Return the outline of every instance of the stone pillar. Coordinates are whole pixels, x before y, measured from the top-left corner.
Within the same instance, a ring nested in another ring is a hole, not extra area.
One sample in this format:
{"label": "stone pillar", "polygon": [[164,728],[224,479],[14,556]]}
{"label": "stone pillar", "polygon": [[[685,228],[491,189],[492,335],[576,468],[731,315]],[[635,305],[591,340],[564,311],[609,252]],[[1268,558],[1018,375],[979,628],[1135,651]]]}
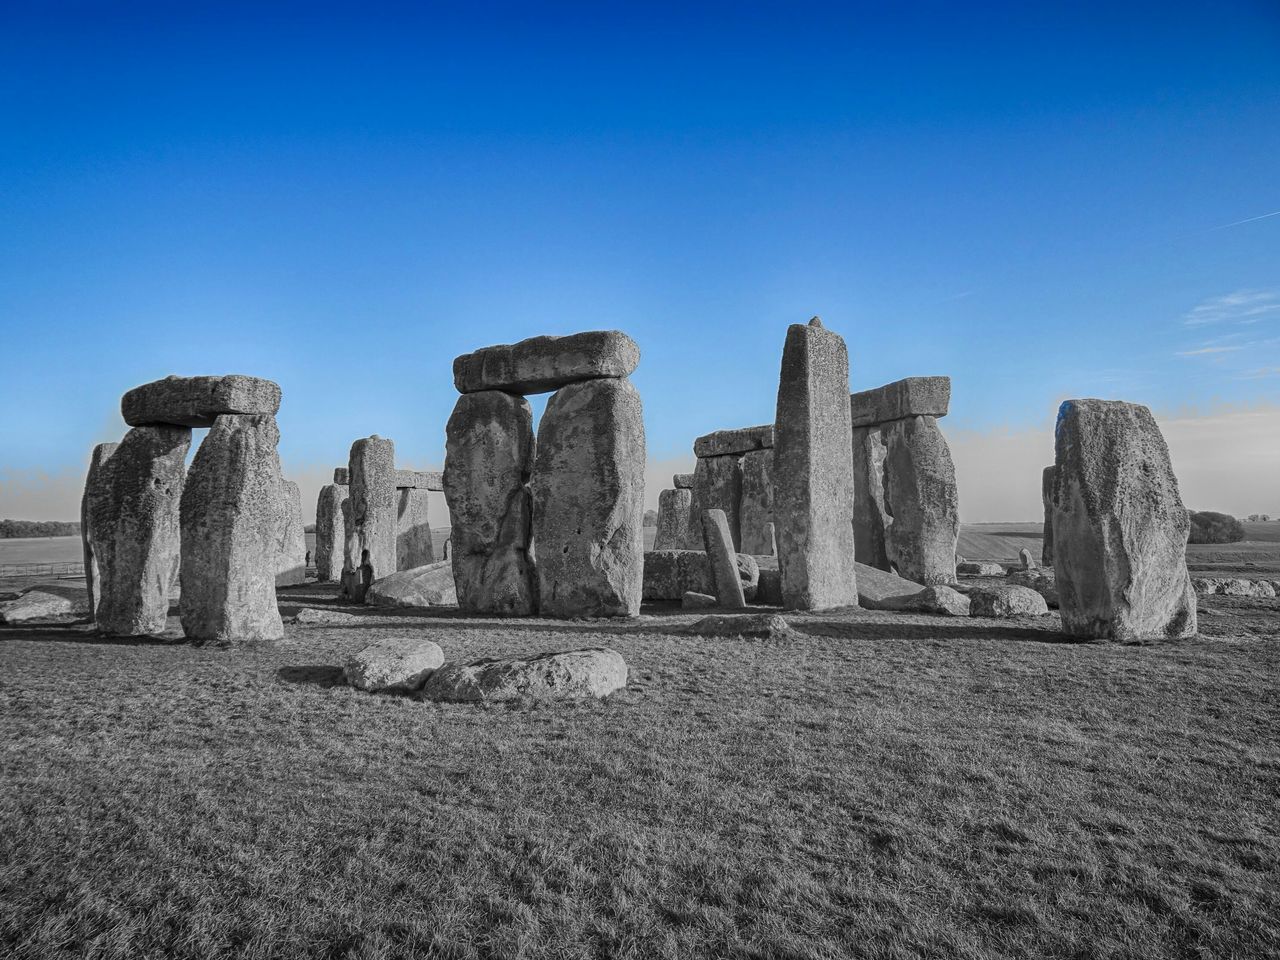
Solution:
{"label": "stone pillar", "polygon": [[724,510],[736,550],[740,542],[740,511],[742,484],[741,455],[699,456],[695,469],[689,518],[684,544],[686,549],[701,549],[703,545],[702,512],[708,509]]}
{"label": "stone pillar", "polygon": [[181,502],[181,616],[184,633],[193,642],[232,645],[283,637],[283,626],[276,604],[275,583],[284,500],[277,445],[280,435],[273,415],[218,415],[193,460]]}
{"label": "stone pillar", "polygon": [[401,570],[412,569],[436,562],[431,533],[429,504],[430,492],[424,488],[397,488],[396,494],[397,532],[397,567]]}
{"label": "stone pillar", "polygon": [[691,491],[687,489],[670,489],[661,491],[659,499],[658,521],[653,550],[666,550],[679,549],[684,541],[688,527],[692,497]]}
{"label": "stone pillar", "polygon": [[824,328],[816,317],[807,325],[789,326],[782,358],[775,424],[774,463],[776,535],[784,606],[789,609],[819,609],[858,605],[853,531],[852,440],[847,348],[842,337]]}
{"label": "stone pillar", "polygon": [[1056,428],[1052,519],[1055,576],[1064,631],[1070,635],[1130,642],[1185,638],[1196,634],[1197,626],[1196,598],[1186,566],[1186,544],[1190,526],[1164,439],[1149,409],[1137,404],[1089,399],[1064,401],[1059,411]]}
{"label": "stone pillar", "polygon": [[886,551],[890,562],[902,578],[926,585],[955,583],[955,558],[959,527],[958,492],[954,467],[947,444],[933,416],[914,416],[893,421],[883,427],[886,455],[884,469],[884,507],[893,519],[887,530]]}
{"label": "stone pillar", "polygon": [[276,579],[276,586],[296,585],[306,581],[306,540],[300,489],[294,481],[282,481],[283,506],[283,523],[280,534],[278,563]]}
{"label": "stone pillar", "polygon": [[352,502],[349,495],[341,502],[344,535],[340,595],[354,603],[364,603],[365,585],[362,579],[362,572],[360,538],[353,519],[352,510]]}
{"label": "stone pillar", "polygon": [[532,508],[528,484],[533,467],[534,445],[531,408],[526,399],[496,389],[461,395],[446,425],[446,456],[443,484],[451,520],[451,559],[459,606],[464,611],[522,617],[536,613],[537,601],[533,561],[530,555]]}
{"label": "stone pillar", "polygon": [[539,428],[532,488],[540,611],[553,617],[637,616],[642,596],[645,439],[641,398],[629,379],[588,380],[560,388],[549,400]]}
{"label": "stone pillar", "polygon": [[1042,533],[1043,540],[1042,549],[1042,564],[1047,567],[1052,567],[1054,563],[1054,553],[1052,511],[1052,495],[1054,483],[1055,466],[1047,466],[1042,473],[1042,498],[1044,514]]}
{"label": "stone pillar", "polygon": [[330,484],[321,488],[318,498],[316,514],[315,559],[318,582],[338,582],[341,578],[346,537],[342,506],[349,496],[347,485]]}
{"label": "stone pillar", "polygon": [[153,425],[133,427],[101,467],[99,480],[88,498],[88,510],[94,543],[92,549],[96,566],[94,619],[99,630],[110,635],[143,635],[163,632],[168,614],[170,589],[179,560],[180,527],[179,506],[183,493],[186,456],[190,446],[191,428],[183,426]]}
{"label": "stone pillar", "polygon": [[89,610],[92,614],[96,609],[97,552],[105,546],[104,534],[95,534],[92,514],[92,502],[98,491],[106,482],[106,463],[118,447],[118,443],[103,443],[95,446],[92,452],[81,503],[81,532],[83,561]]}
{"label": "stone pillar", "polygon": [[852,428],[852,451],[854,498],[854,518],[853,522],[856,558],[859,563],[889,571],[890,564],[886,546],[887,530],[892,520],[885,509],[884,479],[886,450],[880,427],[875,425]]}
{"label": "stone pillar", "polygon": [[393,441],[375,435],[354,442],[350,451],[349,467],[351,515],[357,542],[359,566],[371,566],[373,580],[389,575],[397,570],[395,459]]}
{"label": "stone pillar", "polygon": [[739,518],[740,540],[738,551],[746,554],[762,556],[772,555],[774,551],[773,534],[773,479],[772,474],[773,450],[769,448],[744,453],[741,462],[741,494]]}

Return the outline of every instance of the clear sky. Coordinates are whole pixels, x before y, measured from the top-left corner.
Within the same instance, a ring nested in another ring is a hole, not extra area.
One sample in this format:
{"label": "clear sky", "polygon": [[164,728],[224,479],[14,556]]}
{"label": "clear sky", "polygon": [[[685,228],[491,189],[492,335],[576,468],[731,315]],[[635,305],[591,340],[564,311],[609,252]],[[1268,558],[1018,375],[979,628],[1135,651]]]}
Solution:
{"label": "clear sky", "polygon": [[[392,436],[403,465],[440,465],[453,392],[451,358],[476,347],[540,334],[620,327],[638,340],[650,455],[657,471],[689,460],[692,438],[711,430],[772,420],[784,327],[817,314],[848,339],[854,390],[912,375],[950,374],[964,519],[1017,519],[1029,511],[1000,492],[997,463],[972,454],[1000,437],[1036,435],[1030,462],[1052,460],[1044,433],[1063,397],[1100,396],[1148,403],[1163,421],[1230,417],[1241,437],[1207,463],[1198,442],[1175,452],[1175,466],[1209,470],[1200,508],[1280,511],[1280,469],[1247,460],[1256,445],[1280,445],[1280,5],[1272,0],[1145,4],[961,4],[309,5],[68,4],[4,3],[0,31],[0,516],[73,518],[89,447],[122,436],[118,397],[128,387],[166,375],[239,372],[274,378],[284,388],[281,453],[287,473],[316,483],[360,435]],[[1018,467],[1017,492],[1038,512],[1039,467]],[[52,504],[40,489],[70,491]]]}

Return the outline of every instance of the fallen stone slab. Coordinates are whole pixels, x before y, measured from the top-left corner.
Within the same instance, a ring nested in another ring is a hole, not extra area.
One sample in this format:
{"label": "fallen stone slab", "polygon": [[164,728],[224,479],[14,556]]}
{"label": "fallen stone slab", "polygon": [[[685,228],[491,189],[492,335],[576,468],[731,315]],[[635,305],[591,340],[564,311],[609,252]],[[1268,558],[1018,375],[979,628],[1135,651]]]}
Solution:
{"label": "fallen stone slab", "polygon": [[968,592],[971,616],[980,617],[1002,618],[1023,615],[1043,615],[1048,613],[1048,608],[1044,598],[1037,592],[1027,587],[1010,584],[975,587]]}
{"label": "fallen stone slab", "polygon": [[853,427],[871,426],[913,416],[943,417],[948,414],[951,386],[949,376],[908,378],[879,387],[850,394],[850,404]]}
{"label": "fallen stone slab", "polygon": [[444,662],[443,652],[437,644],[426,639],[394,637],[380,640],[363,648],[348,658],[344,666],[344,677],[347,683],[355,688],[372,692],[412,692],[420,689],[427,680]]}
{"label": "fallen stone slab", "polygon": [[432,673],[422,691],[422,698],[442,702],[501,702],[521,699],[544,700],[569,700],[605,697],[626,685],[628,669],[623,657],[614,650],[606,648],[589,648],[545,654],[527,659],[512,658],[479,660],[471,663],[449,663]]}
{"label": "fallen stone slab", "polygon": [[1220,582],[1214,592],[1218,595],[1226,596],[1259,598],[1270,599],[1276,597],[1276,592],[1268,581],[1243,578],[1226,578]]}
{"label": "fallen stone slab", "polygon": [[891,572],[868,566],[857,562],[855,566],[857,579],[859,604],[869,609],[894,609],[883,605],[889,600],[905,600],[919,595],[924,588],[923,584],[903,578]]}
{"label": "fallen stone slab", "polygon": [[780,614],[760,613],[761,614],[714,615],[705,617],[681,629],[679,633],[710,637],[738,637],[746,639],[775,639],[790,635],[790,626]]}
{"label": "fallen stone slab", "polygon": [[1006,571],[1002,564],[990,561],[969,561],[956,564],[956,575],[973,576],[1006,576]]}
{"label": "fallen stone slab", "polygon": [[774,444],[774,424],[767,424],[758,426],[718,431],[696,438],[693,447],[695,455],[700,458],[744,453],[764,449],[771,449]]}
{"label": "fallen stone slab", "polygon": [[303,608],[293,617],[288,619],[286,623],[301,625],[348,625],[362,622],[364,618],[362,616],[342,611],[325,608]]}
{"label": "fallen stone slab", "polygon": [[81,619],[90,613],[88,594],[84,587],[62,584],[40,584],[27,589],[15,599],[0,603],[0,623],[14,624],[40,620],[54,620]]}
{"label": "fallen stone slab", "polygon": [[714,608],[718,606],[717,598],[713,595],[695,591],[686,591],[681,597],[681,606],[685,609],[707,609]]}
{"label": "fallen stone slab", "polygon": [[1051,568],[1039,568],[1028,570],[1011,570],[1007,576],[1007,582],[1017,585],[1029,587],[1042,595],[1050,608],[1059,608],[1059,602],[1055,575]]}
{"label": "fallen stone slab", "polygon": [[673,474],[673,486],[677,489],[692,489],[695,482],[695,474],[691,473]]}
{"label": "fallen stone slab", "polygon": [[440,561],[430,564],[397,572],[376,580],[368,588],[365,595],[365,604],[388,607],[414,607],[419,608],[458,605],[452,561]]}
{"label": "fallen stone slab", "polygon": [[591,331],[565,336],[543,336],[526,339],[515,344],[490,346],[455,358],[453,365],[455,388],[462,394],[491,390],[499,390],[524,395],[549,392],[577,382],[606,378],[625,378],[637,368],[640,357],[639,347],[629,336],[619,331]]}
{"label": "fallen stone slab", "polygon": [[911,596],[897,596],[887,598],[879,603],[878,609],[967,617],[971,615],[971,602],[969,597],[945,585],[932,585]]}
{"label": "fallen stone slab", "polygon": [[212,426],[217,416],[227,414],[274,416],[278,412],[281,400],[281,388],[273,381],[241,375],[170,377],[133,388],[123,395],[121,405],[124,421],[131,426],[165,424],[206,428]]}

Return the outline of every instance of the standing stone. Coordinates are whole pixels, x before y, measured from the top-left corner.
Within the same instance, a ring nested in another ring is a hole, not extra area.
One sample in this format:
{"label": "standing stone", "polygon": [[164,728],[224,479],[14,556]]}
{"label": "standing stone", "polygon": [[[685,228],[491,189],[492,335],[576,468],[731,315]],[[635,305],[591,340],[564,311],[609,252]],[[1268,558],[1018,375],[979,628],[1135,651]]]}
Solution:
{"label": "standing stone", "polygon": [[842,337],[824,328],[816,317],[807,325],[790,325],[783,352],[775,422],[774,471],[774,510],[784,606],[789,609],[818,609],[858,605],[853,529],[852,442],[847,349]]}
{"label": "standing stone", "polygon": [[740,466],[741,478],[741,491],[739,515],[739,551],[744,554],[768,556],[773,554],[773,479],[772,475],[773,453],[771,447],[749,452],[743,455]]}
{"label": "standing stone", "polygon": [[101,477],[89,499],[88,510],[94,540],[93,553],[96,564],[94,619],[99,630],[110,635],[142,635],[163,632],[169,608],[169,595],[179,558],[180,531],[179,506],[183,493],[186,456],[190,446],[191,429],[183,426],[157,425],[132,428],[100,469]]}
{"label": "standing stone", "polygon": [[321,488],[317,501],[315,545],[315,559],[318,582],[335,582],[341,579],[346,538],[346,531],[342,506],[348,498],[348,487],[344,485],[329,484]]}
{"label": "standing stone", "polygon": [[307,553],[305,527],[302,511],[301,491],[296,482],[282,481],[284,523],[281,528],[279,546],[279,555],[276,579],[276,587],[300,584],[306,581]]}
{"label": "standing stone", "polygon": [[1185,561],[1189,523],[1165,442],[1149,409],[1137,404],[1089,399],[1065,401],[1060,408],[1055,432],[1056,466],[1052,495],[1055,574],[1064,631],[1070,635],[1128,641],[1186,638],[1197,632],[1196,599]]}
{"label": "standing stone", "polygon": [[891,569],[886,545],[888,528],[893,521],[885,509],[884,478],[886,450],[882,433],[878,425],[852,428],[852,450],[854,501],[854,518],[853,522],[856,558],[859,563],[886,571]]}
{"label": "standing stone", "polygon": [[446,426],[446,456],[443,484],[451,520],[451,559],[459,606],[462,611],[524,617],[537,611],[537,597],[533,561],[530,555],[532,508],[528,484],[533,465],[534,445],[531,408],[526,399],[496,390],[465,394],[459,398]]}
{"label": "standing stone", "polygon": [[283,635],[283,626],[276,604],[275,586],[280,528],[285,522],[280,464],[277,449],[279,431],[273,416],[265,415],[219,415],[193,459],[181,501],[181,617],[184,634],[194,642],[227,645],[278,639]]}
{"label": "standing stone", "polygon": [[431,533],[429,510],[429,490],[425,488],[396,488],[397,530],[397,570],[408,570],[434,563],[435,559]]}
{"label": "standing stone", "polygon": [[1042,497],[1044,513],[1044,518],[1042,532],[1043,539],[1041,563],[1045,566],[1054,566],[1053,526],[1052,517],[1053,510],[1052,503],[1052,496],[1055,473],[1055,466],[1045,467],[1042,474]]}
{"label": "standing stone", "polygon": [[927,585],[952,583],[955,579],[955,556],[959,530],[958,491],[954,467],[948,446],[933,416],[917,416],[894,421],[882,427],[886,450],[884,490],[885,509],[893,518],[886,535],[886,552],[891,563],[902,577]]}
{"label": "standing stone", "polygon": [[740,546],[740,511],[742,491],[741,454],[698,458],[695,470],[689,521],[685,542],[686,549],[700,549],[703,541],[701,516],[705,509],[719,509],[725,512],[735,549]]}
{"label": "standing stone", "polygon": [[746,607],[746,600],[738,569],[737,556],[733,549],[726,517],[723,510],[711,509],[703,512],[702,517],[705,550],[714,585],[715,595],[720,606],[731,609],[742,609]]}
{"label": "standing stone", "polygon": [[641,396],[626,378],[582,382],[562,388],[550,398],[540,424],[532,488],[540,606],[542,615],[556,617],[607,616],[637,616],[642,596],[645,441]]}
{"label": "standing stone", "polygon": [[97,492],[106,482],[106,463],[118,447],[118,443],[103,443],[95,446],[92,452],[81,503],[81,533],[83,560],[88,606],[91,615],[96,609],[97,552],[103,542],[102,535],[95,536],[93,524],[91,503]]}
{"label": "standing stone", "polygon": [[667,489],[659,493],[659,505],[656,537],[653,550],[672,550],[679,549],[683,543],[688,529],[692,492],[687,489]]}
{"label": "standing stone", "polygon": [[360,566],[367,564],[372,568],[373,580],[397,570],[396,522],[396,495],[393,441],[374,435],[354,442],[350,451],[349,467],[351,514],[356,538]]}
{"label": "standing stone", "polygon": [[362,578],[360,539],[353,520],[351,500],[349,495],[341,501],[342,523],[344,533],[340,595],[354,603],[364,603],[365,591],[368,585]]}

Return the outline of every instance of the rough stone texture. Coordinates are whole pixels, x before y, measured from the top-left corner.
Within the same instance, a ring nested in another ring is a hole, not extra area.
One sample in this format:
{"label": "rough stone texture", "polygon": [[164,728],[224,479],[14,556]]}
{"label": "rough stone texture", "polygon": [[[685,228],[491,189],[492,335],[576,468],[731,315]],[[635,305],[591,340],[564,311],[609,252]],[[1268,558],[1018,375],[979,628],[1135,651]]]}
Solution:
{"label": "rough stone texture", "polygon": [[276,605],[275,586],[279,531],[284,521],[281,471],[277,448],[279,432],[273,416],[219,416],[193,458],[181,502],[181,617],[184,634],[194,642],[227,645],[281,638],[284,628]]}
{"label": "rough stone texture", "polygon": [[655,550],[644,553],[642,600],[679,600],[685,591],[709,593],[714,589],[706,553],[700,550]]}
{"label": "rough stone texture", "polygon": [[321,488],[317,499],[315,541],[315,562],[318,582],[338,582],[341,578],[346,540],[343,506],[348,498],[348,487],[344,485],[330,484]]}
{"label": "rough stone texture", "polygon": [[886,551],[890,562],[903,577],[928,585],[949,583],[955,580],[955,556],[959,530],[958,490],[954,467],[948,446],[934,417],[918,416],[894,421],[882,429],[886,452],[884,467],[884,509],[893,519],[886,532]]}
{"label": "rough stone texture", "polygon": [[722,510],[711,509],[703,512],[702,517],[705,549],[707,554],[716,596],[720,606],[730,609],[745,608],[746,602],[726,517]]}
{"label": "rough stone texture", "polygon": [[1041,560],[1044,566],[1050,567],[1054,565],[1053,529],[1052,516],[1052,494],[1056,467],[1051,466],[1044,468],[1042,474],[1042,496],[1044,515],[1042,534],[1042,553]]}
{"label": "rough stone texture", "polygon": [[412,569],[403,570],[374,581],[367,589],[365,603],[376,606],[417,607],[429,607],[458,604],[451,561],[440,561]]}
{"label": "rough stone texture", "polygon": [[771,449],[774,444],[774,426],[770,424],[751,427],[718,431],[696,438],[693,447],[695,455],[700,458],[737,454],[763,449]]}
{"label": "rough stone texture", "polygon": [[852,462],[847,350],[843,338],[823,328],[816,318],[807,325],[789,326],[782,358],[775,424],[774,469],[774,510],[784,606],[791,609],[820,609],[857,605],[858,593],[854,564]]}
{"label": "rough stone texture", "polygon": [[327,608],[302,608],[297,614],[285,622],[301,625],[351,625],[360,623],[364,618],[360,615]]}
{"label": "rough stone texture", "polygon": [[537,610],[537,592],[530,549],[533,506],[528,485],[534,461],[534,442],[531,407],[525,399],[498,391],[486,391],[461,396],[448,420],[444,485],[451,521],[451,560],[460,608],[465,611],[510,616],[528,616]]}
{"label": "rough stone texture", "polygon": [[[415,489],[439,492],[443,490],[443,473],[438,471],[419,471],[403,469],[396,469],[394,473],[395,486],[398,490],[407,489]],[[334,483],[343,486],[349,485],[350,472],[348,467],[336,467],[334,471]]]}
{"label": "rough stone texture", "polygon": [[1043,597],[1036,591],[1027,587],[1011,584],[999,584],[995,585],[976,587],[969,591],[970,611],[972,616],[1001,618],[1022,615],[1042,615],[1048,613],[1048,607]]}
{"label": "rough stone texture", "polygon": [[277,587],[303,583],[306,579],[306,556],[307,552],[305,526],[302,510],[301,492],[297,483],[283,480],[282,489],[284,500],[283,509],[284,523],[281,529],[276,583]]}
{"label": "rough stone texture", "polygon": [[1061,405],[1056,426],[1053,507],[1054,564],[1064,631],[1071,635],[1127,641],[1170,639],[1192,636],[1197,632],[1196,599],[1185,564],[1189,519],[1181,499],[1166,445],[1153,416],[1145,406],[1115,401],[1069,400]]}
{"label": "rough stone texture", "polygon": [[396,493],[396,506],[397,526],[396,533],[398,570],[408,570],[435,562],[434,548],[431,535],[430,514],[430,492],[424,488],[397,488]]}
{"label": "rough stone texture", "polygon": [[360,539],[353,520],[351,500],[349,496],[341,502],[344,535],[343,550],[343,562],[341,576],[341,596],[356,603],[362,603],[370,580],[364,575],[372,569],[363,567],[360,560]]}
{"label": "rough stone texture", "polygon": [[628,668],[621,655],[609,648],[592,648],[546,654],[528,659],[501,659],[481,660],[466,664],[448,663],[432,674],[423,689],[423,699],[454,702],[497,702],[521,699],[552,700],[602,698],[627,684]]}
{"label": "rough stone texture", "polygon": [[746,554],[772,556],[775,550],[773,518],[773,479],[772,474],[773,452],[771,448],[745,453],[740,463],[741,481],[741,493],[739,515],[739,551]]}
{"label": "rough stone texture", "polygon": [[1244,578],[1195,578],[1192,582],[1193,588],[1198,596],[1206,596],[1215,595],[1272,599],[1278,594],[1272,582],[1264,580],[1255,580]]}
{"label": "rough stone texture", "polygon": [[574,383],[601,378],[626,378],[635,370],[640,358],[639,346],[628,336],[620,331],[592,331],[565,336],[543,336],[527,339],[514,344],[487,347],[455,358],[453,366],[455,387],[462,394],[491,390],[527,395],[552,391]]}
{"label": "rough stone texture", "polygon": [[1023,571],[1033,571],[1039,569],[1030,552],[1026,547],[1019,550],[1019,562]]}
{"label": "rough stone texture", "polygon": [[1029,570],[1017,570],[1009,572],[1007,582],[1036,590],[1043,597],[1050,608],[1059,608],[1059,601],[1054,571],[1050,568]]}
{"label": "rough stone texture", "polygon": [[736,568],[743,591],[744,597],[747,601],[752,601],[755,597],[757,592],[760,573],[760,568],[755,558],[749,554],[740,553],[736,554]]}
{"label": "rough stone texture", "polygon": [[886,547],[887,530],[892,521],[884,506],[884,465],[886,450],[880,426],[853,427],[851,448],[853,471],[854,501],[853,521],[856,559],[859,563],[883,570],[890,570],[890,564]]}
{"label": "rough stone texture", "polygon": [[695,482],[695,474],[689,473],[684,474],[673,474],[673,486],[677,489],[692,489]]}
{"label": "rough stone texture", "polygon": [[17,598],[0,603],[0,623],[15,624],[38,620],[54,619],[63,620],[82,618],[90,613],[88,594],[85,588],[69,583],[35,585],[27,589]]}
{"label": "rough stone texture", "polygon": [[191,429],[183,426],[155,425],[132,428],[102,467],[100,481],[88,497],[88,512],[93,533],[95,620],[98,630],[111,635],[145,635],[163,632],[170,605],[169,598],[180,556],[180,531],[179,510],[185,479],[185,461],[191,442]]}
{"label": "rough stone texture", "polygon": [[894,610],[908,612],[922,612],[942,615],[968,617],[971,613],[971,601],[968,597],[945,585],[934,585],[926,587],[918,593],[910,596],[888,598],[880,604],[880,609]]}
{"label": "rough stone texture", "polygon": [[81,531],[83,564],[90,613],[96,609],[97,551],[101,545],[101,536],[95,538],[91,502],[94,495],[106,482],[105,464],[118,447],[118,443],[103,443],[95,446],[92,452],[81,503]]}
{"label": "rough stone texture", "polygon": [[999,563],[991,561],[964,561],[956,564],[956,575],[975,576],[1004,576],[1006,572],[1004,567]]}
{"label": "rough stone texture", "polygon": [[344,666],[344,677],[347,683],[356,688],[372,692],[411,692],[420,689],[427,680],[444,662],[443,650],[432,641],[419,638],[396,637],[380,640],[363,648],[349,657]]}
{"label": "rough stone texture", "polygon": [[685,609],[708,609],[715,608],[718,604],[716,597],[712,595],[700,592],[692,591],[686,591],[681,597],[681,606]]}
{"label": "rough stone texture", "polygon": [[397,570],[397,533],[394,441],[374,435],[352,443],[349,462],[349,496],[352,526],[355,535],[360,565],[367,563],[372,567],[372,578],[376,580]]}
{"label": "rough stone texture", "polygon": [[550,398],[540,423],[532,490],[540,613],[550,617],[605,616],[636,616],[642,596],[645,438],[641,398],[627,379],[602,379],[564,386]]}
{"label": "rough stone texture", "polygon": [[703,544],[701,517],[703,512],[708,509],[724,510],[735,551],[740,547],[740,513],[742,484],[741,455],[699,458],[695,469],[688,529],[683,545],[688,549],[701,549]]}
{"label": "rough stone texture", "polygon": [[943,417],[948,413],[950,396],[950,377],[913,377],[850,395],[852,427],[871,426],[909,417],[920,416]]}
{"label": "rough stone texture", "polygon": [[679,549],[683,546],[688,526],[692,499],[692,491],[685,489],[670,489],[660,491],[657,529],[654,544],[654,550],[670,550]]}
{"label": "rough stone texture", "polygon": [[702,636],[717,637],[736,637],[746,639],[773,639],[787,636],[791,632],[787,622],[781,615],[774,613],[756,613],[707,616],[681,629],[680,633]]}
{"label": "rough stone texture", "polygon": [[901,600],[917,596],[923,590],[923,585],[900,577],[891,572],[858,563],[856,569],[859,601],[861,605],[869,609],[894,609],[885,605],[890,601]]}
{"label": "rough stone texture", "polygon": [[182,425],[188,427],[211,427],[217,416],[227,414],[265,415],[274,417],[280,407],[281,391],[278,385],[268,380],[240,375],[181,377],[172,376],[131,389],[123,395],[121,405],[124,421],[131,426],[158,424]]}

